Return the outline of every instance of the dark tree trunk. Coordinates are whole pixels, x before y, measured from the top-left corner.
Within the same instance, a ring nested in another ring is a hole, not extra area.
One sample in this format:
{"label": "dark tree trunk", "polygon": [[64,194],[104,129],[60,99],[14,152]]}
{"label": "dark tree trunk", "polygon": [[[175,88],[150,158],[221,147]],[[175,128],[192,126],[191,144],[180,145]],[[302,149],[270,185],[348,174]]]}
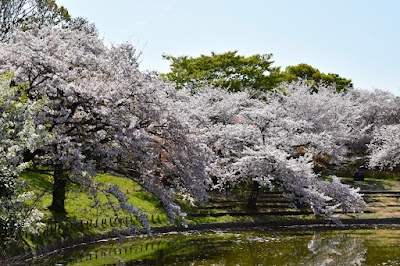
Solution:
{"label": "dark tree trunk", "polygon": [[60,168],[54,171],[54,182],[52,194],[52,203],[50,207],[49,208],[53,214],[66,214],[65,205],[66,191],[66,187],[68,179],[66,171],[65,171],[61,168]]}
{"label": "dark tree trunk", "polygon": [[255,212],[257,211],[257,201],[259,189],[259,184],[257,181],[253,181],[252,184],[251,190],[250,191],[250,195],[248,200],[247,207],[248,211]]}

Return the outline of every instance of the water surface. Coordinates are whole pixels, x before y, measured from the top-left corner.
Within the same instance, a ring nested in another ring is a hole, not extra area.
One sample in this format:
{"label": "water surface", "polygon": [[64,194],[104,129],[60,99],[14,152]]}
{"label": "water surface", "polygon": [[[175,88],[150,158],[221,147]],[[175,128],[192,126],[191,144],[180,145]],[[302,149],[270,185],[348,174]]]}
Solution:
{"label": "water surface", "polygon": [[308,265],[400,265],[400,230],[356,230],[334,231],[283,231],[279,232],[260,229],[255,229],[251,231],[218,231],[196,232],[184,234],[175,233],[150,237],[143,237],[127,239],[123,241],[112,241],[71,249],[40,261],[36,261],[33,265],[54,265],[58,263],[64,265]]}

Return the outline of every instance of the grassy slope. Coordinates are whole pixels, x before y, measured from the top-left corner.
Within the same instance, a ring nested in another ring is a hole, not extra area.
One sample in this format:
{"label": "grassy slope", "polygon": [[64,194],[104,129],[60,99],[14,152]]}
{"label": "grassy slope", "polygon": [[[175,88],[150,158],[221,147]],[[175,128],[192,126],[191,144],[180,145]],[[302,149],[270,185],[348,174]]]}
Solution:
{"label": "grassy slope", "polygon": [[[89,193],[76,185],[69,185],[65,204],[69,219],[76,220],[96,220],[114,218],[116,214],[112,205],[108,203],[107,197],[102,193],[98,193],[100,201],[96,203],[93,197],[89,197]],[[125,178],[113,176],[105,174],[100,174],[93,180],[96,182],[102,182],[106,184],[113,184],[119,186],[124,193],[129,197],[129,203],[134,205],[150,215],[166,218],[164,213],[160,207],[157,200],[151,195],[143,191],[139,185],[133,181]],[[51,196],[52,180],[52,176],[30,172],[22,174],[23,179],[27,180],[29,184],[29,189],[34,191],[36,195],[40,196],[40,199],[36,202],[35,207],[41,210],[45,215],[45,220],[49,220],[53,217],[47,208],[51,203]],[[116,198],[110,197],[110,201],[116,205]],[[116,213],[119,216],[127,216],[120,211]]]}
{"label": "grassy slope", "polygon": [[[43,223],[45,223],[48,230],[37,236],[25,236],[25,240],[31,247],[35,247],[50,243],[87,235],[107,233],[115,229],[124,229],[127,227],[125,223],[120,224],[115,221],[116,217],[128,219],[129,224],[140,226],[135,217],[117,210],[112,205],[117,205],[117,200],[113,197],[109,195],[109,199],[102,193],[98,193],[99,203],[84,190],[76,185],[69,184],[65,205],[68,214],[66,217],[54,217],[48,209],[51,203],[52,176],[30,172],[24,172],[21,177],[26,180],[28,185],[27,189],[35,192],[37,198],[31,202],[32,206],[38,209],[44,213]],[[152,226],[164,226],[170,224],[157,199],[148,193],[142,190],[140,186],[133,181],[128,179],[105,174],[101,174],[94,178],[94,182],[101,182],[107,184],[113,184],[119,186],[129,198],[128,203],[132,204],[139,208],[147,214]],[[81,220],[84,224],[91,222],[94,225],[97,219],[98,226],[80,226]],[[49,228],[55,227],[55,218],[58,220],[57,226],[57,230],[53,231]],[[106,224],[100,223],[104,219],[108,220]],[[109,223],[111,217],[112,224]]]}

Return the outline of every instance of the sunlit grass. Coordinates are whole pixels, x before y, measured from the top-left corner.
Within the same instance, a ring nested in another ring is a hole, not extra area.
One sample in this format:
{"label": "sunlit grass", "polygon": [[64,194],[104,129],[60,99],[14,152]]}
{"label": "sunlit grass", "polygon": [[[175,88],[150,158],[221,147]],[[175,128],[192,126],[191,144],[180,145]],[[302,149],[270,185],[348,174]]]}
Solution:
{"label": "sunlit grass", "polygon": [[[66,220],[87,221],[91,221],[107,219],[119,217],[126,218],[132,215],[122,212],[118,207],[118,200],[111,195],[103,192],[100,189],[93,195],[83,188],[75,184],[69,184],[67,188],[65,206],[67,213]],[[149,215],[148,217],[152,225],[165,225],[169,224],[167,221],[166,216],[159,203],[158,199],[146,192],[134,181],[126,178],[114,176],[106,174],[102,174],[97,176],[92,180],[96,183],[103,183],[103,191],[109,183],[118,186],[129,198],[128,203],[133,205]],[[32,206],[37,208],[45,214],[44,221],[51,221],[54,217],[48,209],[51,203],[52,197],[52,179],[51,175],[41,174],[33,172],[24,172],[21,177],[27,184],[26,190],[30,190],[34,191],[37,198],[31,202]]]}
{"label": "sunlit grass", "polygon": [[108,184],[112,184],[118,186],[126,195],[129,199],[128,202],[147,214],[152,227],[170,225],[166,215],[160,205],[159,201],[149,193],[145,191],[134,181],[126,178],[103,174],[96,176],[93,180],[94,183],[99,184],[99,188],[94,194],[89,192],[82,187],[76,184],[69,183],[67,187],[65,206],[68,215],[53,215],[48,208],[51,204],[52,198],[53,177],[49,174],[42,174],[34,172],[25,172],[21,175],[21,179],[25,181],[26,185],[23,189],[27,191],[33,191],[37,197],[28,202],[33,208],[37,208],[44,213],[43,221],[46,225],[45,229],[37,236],[33,235],[27,235],[23,237],[29,247],[36,247],[50,243],[58,242],[77,237],[84,237],[90,235],[107,233],[115,229],[125,229],[131,225],[137,226],[140,230],[141,226],[135,216],[124,212],[118,208],[119,205],[117,199],[108,193],[104,192]]}

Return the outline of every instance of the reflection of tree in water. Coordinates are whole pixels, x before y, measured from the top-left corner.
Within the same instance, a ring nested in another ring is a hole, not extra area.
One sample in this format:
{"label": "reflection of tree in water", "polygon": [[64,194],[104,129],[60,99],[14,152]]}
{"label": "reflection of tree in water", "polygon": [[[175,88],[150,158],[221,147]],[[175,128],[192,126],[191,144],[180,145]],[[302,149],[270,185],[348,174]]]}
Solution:
{"label": "reflection of tree in water", "polygon": [[320,266],[327,265],[363,265],[367,251],[367,249],[364,245],[364,239],[357,237],[353,237],[346,233],[335,234],[328,237],[325,237],[316,232],[308,245],[308,249],[312,252],[309,256],[301,259],[300,265],[316,265]]}
{"label": "reflection of tree in water", "polygon": [[65,253],[46,261],[38,261],[36,265],[53,265],[57,263],[72,265],[81,265],[85,263],[89,265],[124,265],[128,266],[141,265],[264,265],[304,265],[319,266],[342,265],[348,266],[353,265],[363,265],[366,261],[365,256],[367,252],[366,244],[362,238],[345,233],[317,233],[313,235],[308,233],[270,233],[246,232],[244,233],[222,233],[182,235],[166,235],[154,239],[150,238],[132,239],[125,242],[113,242],[94,245],[84,250],[80,247],[73,252]]}

